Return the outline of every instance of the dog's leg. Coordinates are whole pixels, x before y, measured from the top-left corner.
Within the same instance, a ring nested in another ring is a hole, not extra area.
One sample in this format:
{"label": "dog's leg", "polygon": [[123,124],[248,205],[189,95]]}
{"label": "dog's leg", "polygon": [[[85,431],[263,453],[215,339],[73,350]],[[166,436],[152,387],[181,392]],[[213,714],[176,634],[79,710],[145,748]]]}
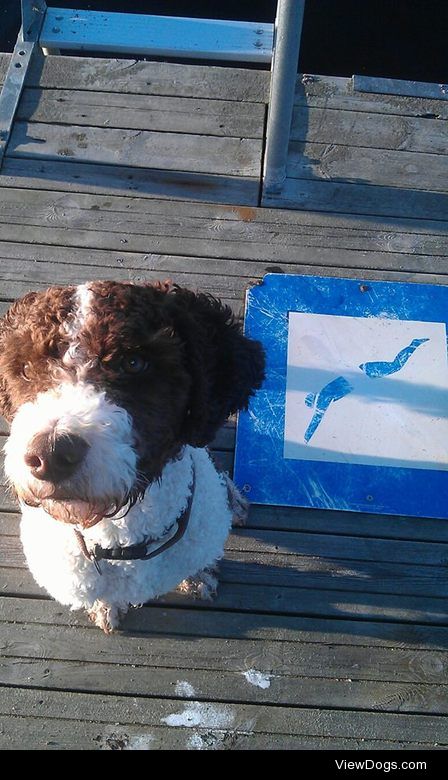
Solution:
{"label": "dog's leg", "polygon": [[197,599],[206,600],[211,601],[216,595],[218,583],[216,568],[209,568],[198,572],[195,576],[185,579],[175,588],[179,592]]}
{"label": "dog's leg", "polygon": [[111,606],[97,599],[89,611],[88,612],[89,618],[95,625],[103,630],[107,634],[111,634],[119,626],[120,620],[124,615],[125,613],[117,608],[118,607]]}

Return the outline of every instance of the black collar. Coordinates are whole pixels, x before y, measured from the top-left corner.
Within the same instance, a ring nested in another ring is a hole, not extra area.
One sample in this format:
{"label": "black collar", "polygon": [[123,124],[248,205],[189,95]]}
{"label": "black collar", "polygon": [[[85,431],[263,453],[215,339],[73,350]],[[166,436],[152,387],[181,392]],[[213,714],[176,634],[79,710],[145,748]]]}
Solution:
{"label": "black collar", "polygon": [[177,525],[177,530],[170,538],[154,550],[148,551],[148,547],[155,542],[161,540],[148,537],[142,542],[137,544],[122,547],[118,546],[110,548],[103,548],[99,544],[95,544],[93,550],[89,551],[82,533],[78,529],[74,529],[77,539],[79,545],[84,557],[93,562],[98,572],[102,574],[99,564],[99,560],[129,561],[127,560],[148,560],[157,556],[164,552],[180,540],[186,532],[191,513],[196,483],[196,478],[194,464],[192,462],[192,479],[190,495],[185,509],[176,521]]}

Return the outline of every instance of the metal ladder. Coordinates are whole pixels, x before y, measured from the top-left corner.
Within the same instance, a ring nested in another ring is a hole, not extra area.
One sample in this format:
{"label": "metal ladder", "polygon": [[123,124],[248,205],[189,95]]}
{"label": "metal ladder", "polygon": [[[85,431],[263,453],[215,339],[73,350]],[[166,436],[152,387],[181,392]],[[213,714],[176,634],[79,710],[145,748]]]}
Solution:
{"label": "metal ladder", "polygon": [[10,135],[15,115],[32,57],[39,51],[50,56],[63,50],[113,51],[125,54],[258,63],[271,63],[271,84],[269,101],[263,176],[263,190],[265,194],[279,191],[286,176],[286,165],[305,0],[278,0],[275,23],[242,22],[85,11],[47,7],[44,0],[21,0],[22,24],[0,96],[0,168]]}

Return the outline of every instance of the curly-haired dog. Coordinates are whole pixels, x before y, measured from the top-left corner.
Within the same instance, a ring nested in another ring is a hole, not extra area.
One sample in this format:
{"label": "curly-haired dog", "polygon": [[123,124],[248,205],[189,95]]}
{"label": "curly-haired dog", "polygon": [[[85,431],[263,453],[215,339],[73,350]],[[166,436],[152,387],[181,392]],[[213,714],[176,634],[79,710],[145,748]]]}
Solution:
{"label": "curly-haired dog", "polygon": [[190,577],[201,596],[210,594],[217,585],[211,570],[221,556],[239,494],[226,476],[217,472],[205,448],[229,414],[247,406],[248,400],[263,381],[264,357],[261,345],[243,336],[230,310],[214,298],[167,284],[143,285],[97,281],[75,287],[52,287],[42,292],[32,292],[12,305],[0,324],[0,409],[12,426],[6,448],[5,469],[22,507],[21,536],[29,567],[37,582],[61,603],[87,609],[95,623],[107,631],[117,626],[130,605],[139,605],[170,590]]}

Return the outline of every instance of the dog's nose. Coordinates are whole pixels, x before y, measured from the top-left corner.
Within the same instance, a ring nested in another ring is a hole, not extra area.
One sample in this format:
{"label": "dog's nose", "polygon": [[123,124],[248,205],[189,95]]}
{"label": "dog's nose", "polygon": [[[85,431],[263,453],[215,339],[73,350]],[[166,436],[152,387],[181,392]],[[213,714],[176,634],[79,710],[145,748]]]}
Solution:
{"label": "dog's nose", "polygon": [[70,477],[76,470],[83,460],[89,447],[86,441],[79,436],[72,434],[64,434],[42,433],[33,438],[25,455],[24,459],[32,474],[36,479],[58,483]]}

